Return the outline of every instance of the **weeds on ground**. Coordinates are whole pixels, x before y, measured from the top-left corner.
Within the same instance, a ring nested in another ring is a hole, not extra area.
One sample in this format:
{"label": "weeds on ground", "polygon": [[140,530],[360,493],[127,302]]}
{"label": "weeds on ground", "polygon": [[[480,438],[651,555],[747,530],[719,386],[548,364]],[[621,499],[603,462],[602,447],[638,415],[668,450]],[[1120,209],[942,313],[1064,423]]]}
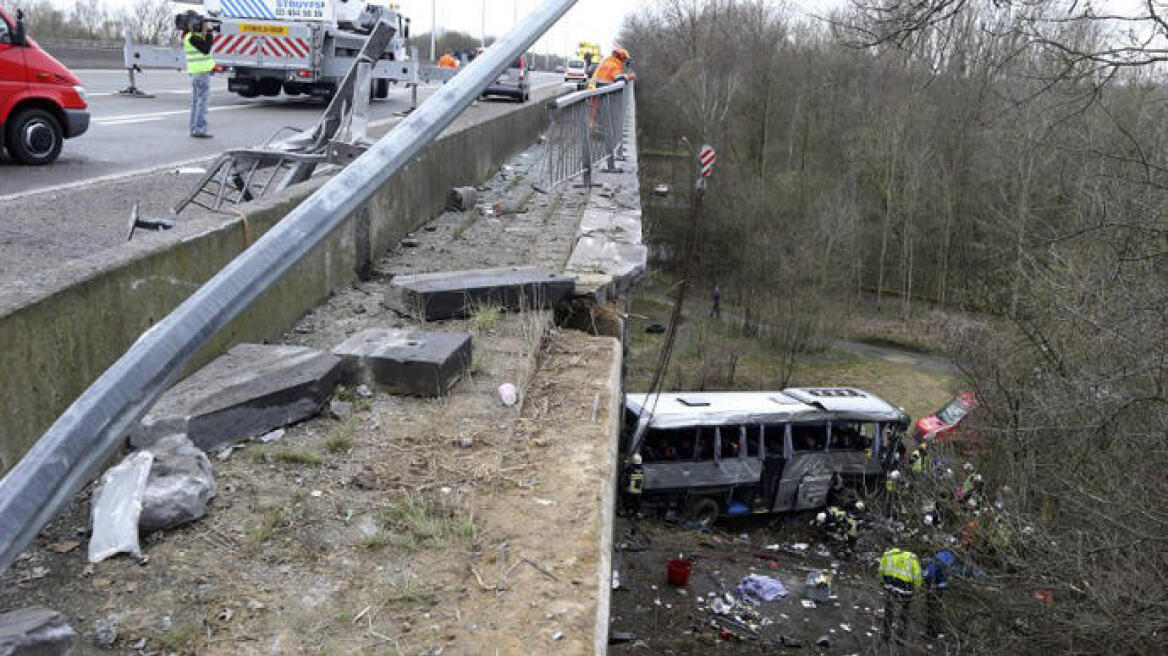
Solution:
{"label": "weeds on ground", "polygon": [[497,324],[502,314],[502,308],[495,305],[485,305],[474,308],[471,317],[472,324],[476,332],[487,332],[493,329]]}
{"label": "weeds on ground", "polygon": [[354,431],[353,420],[351,419],[333,428],[325,439],[322,441],[321,446],[326,452],[333,454],[338,454],[348,451],[352,446],[354,439]]}
{"label": "weeds on ground", "polygon": [[199,635],[199,624],[194,621],[188,621],[173,626],[168,630],[158,635],[155,639],[165,652],[182,652],[186,650],[194,650],[195,642]]}
{"label": "weeds on ground", "polygon": [[317,466],[324,464],[324,458],[318,454],[306,450],[281,447],[266,453],[275,461],[280,463],[300,465]]}
{"label": "weeds on ground", "polygon": [[409,549],[427,547],[442,549],[474,539],[476,532],[473,520],[458,507],[457,503],[445,496],[429,497],[420,493],[410,493],[397,502],[382,509],[378,516],[379,523],[389,534],[387,541]]}

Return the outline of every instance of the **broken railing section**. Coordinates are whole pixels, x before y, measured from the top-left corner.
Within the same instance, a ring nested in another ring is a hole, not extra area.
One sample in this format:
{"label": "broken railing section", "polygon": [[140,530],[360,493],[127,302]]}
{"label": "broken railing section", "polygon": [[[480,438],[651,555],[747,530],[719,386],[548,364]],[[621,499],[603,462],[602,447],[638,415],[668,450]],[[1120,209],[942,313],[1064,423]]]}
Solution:
{"label": "broken railing section", "polygon": [[557,274],[541,267],[510,267],[396,276],[391,282],[387,302],[398,311],[424,321],[468,317],[479,308],[492,307],[510,311],[554,309],[573,291],[575,284],[574,277]]}
{"label": "broken railing section", "polygon": [[20,552],[108,459],[124,447],[124,436],[179,375],[186,363],[230,323],[336,231],[426,145],[435,139],[506,67],[530,47],[575,4],[575,0],[546,0],[362,155],[330,179],[166,317],[149,329],[66,410],[0,483],[0,572],[5,572]]}
{"label": "broken railing section", "polygon": [[606,171],[617,171],[616,162],[624,160],[627,137],[628,114],[632,102],[634,85],[630,82],[621,81],[595,89],[577,92],[549,101],[549,127],[547,131],[542,175],[539,183],[549,190],[578,176],[583,176],[583,185],[593,185],[593,172],[602,165]]}

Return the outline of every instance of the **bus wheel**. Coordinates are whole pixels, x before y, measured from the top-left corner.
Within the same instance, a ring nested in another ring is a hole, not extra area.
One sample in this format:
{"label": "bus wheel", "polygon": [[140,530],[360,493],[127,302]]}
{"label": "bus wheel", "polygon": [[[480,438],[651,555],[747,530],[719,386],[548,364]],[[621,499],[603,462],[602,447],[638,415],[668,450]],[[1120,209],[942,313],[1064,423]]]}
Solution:
{"label": "bus wheel", "polygon": [[714,499],[707,497],[703,497],[691,501],[686,512],[686,518],[691,522],[698,525],[703,528],[709,528],[720,515],[720,508],[718,502]]}

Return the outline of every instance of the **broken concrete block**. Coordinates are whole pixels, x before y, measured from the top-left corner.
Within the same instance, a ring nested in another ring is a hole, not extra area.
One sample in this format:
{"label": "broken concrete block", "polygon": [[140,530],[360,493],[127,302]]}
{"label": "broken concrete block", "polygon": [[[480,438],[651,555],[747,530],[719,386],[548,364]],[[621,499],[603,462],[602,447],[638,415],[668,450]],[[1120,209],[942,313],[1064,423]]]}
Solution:
{"label": "broken concrete block", "polygon": [[363,384],[378,387],[390,393],[426,396],[445,396],[470,365],[472,352],[471,336],[465,333],[430,331],[418,331],[386,328],[366,330],[353,335],[333,349],[333,353],[345,359],[346,380],[353,384]]}
{"label": "broken concrete block", "polygon": [[144,493],[154,456],[148,451],[139,451],[131,454],[103,474],[100,485],[93,496],[92,517],[92,531],[88,552],[89,561],[95,563],[122,552],[127,552],[140,559],[142,555],[138,539],[138,523],[143,504]]}
{"label": "broken concrete block", "polygon": [[498,268],[396,276],[391,283],[387,301],[401,311],[426,321],[469,316],[479,307],[497,306],[510,311],[553,308],[572,292],[575,283],[571,277],[553,273],[542,267],[507,267]]}
{"label": "broken concrete block", "polygon": [[341,377],[342,360],[338,356],[302,347],[279,345],[240,344],[167,392],[147,414],[131,437],[131,444],[141,447],[165,435],[184,433],[200,449],[211,451],[314,416],[318,413]]}
{"label": "broken concrete block", "polygon": [[213,471],[207,455],[193,444],[185,435],[178,434],[159,439],[146,449],[154,455],[154,460],[146,486],[139,523],[140,528],[150,530],[169,529],[199,519],[206,513],[207,503],[215,495],[217,488]]}
{"label": "broken concrete block", "polygon": [[0,614],[0,656],[66,656],[72,653],[77,643],[77,635],[65,616],[56,611],[41,607],[29,607]]}
{"label": "broken concrete block", "polygon": [[475,187],[456,187],[451,189],[448,197],[446,209],[450,211],[464,212],[473,209],[479,197],[479,193]]}
{"label": "broken concrete block", "polygon": [[577,275],[588,273],[612,276],[617,292],[622,293],[645,273],[647,262],[647,247],[640,244],[623,243],[592,235],[586,235],[578,238],[565,268],[566,273]]}

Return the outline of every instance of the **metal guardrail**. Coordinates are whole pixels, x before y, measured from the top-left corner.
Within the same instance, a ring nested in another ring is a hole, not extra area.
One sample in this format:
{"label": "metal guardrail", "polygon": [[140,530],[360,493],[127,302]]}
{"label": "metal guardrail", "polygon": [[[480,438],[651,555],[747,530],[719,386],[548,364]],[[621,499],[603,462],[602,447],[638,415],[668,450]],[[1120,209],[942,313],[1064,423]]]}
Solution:
{"label": "metal guardrail", "polygon": [[440,134],[482,91],[574,5],[576,0],[548,0],[493,45],[367,151],[321,187],[161,321],[148,330],[67,409],[14,468],[0,482],[0,575],[48,522],[96,472],[101,465],[124,445],[124,435],[178,377],[184,364],[220,330],[270,288],[321,243],[426,145]]}
{"label": "metal guardrail", "polygon": [[633,82],[620,81],[595,89],[581,91],[563,96],[548,103],[550,119],[540,183],[549,190],[571,179],[583,175],[583,185],[591,186],[593,169],[603,162],[609,171],[616,170],[616,160],[622,159],[628,121],[628,102],[633,96]]}

